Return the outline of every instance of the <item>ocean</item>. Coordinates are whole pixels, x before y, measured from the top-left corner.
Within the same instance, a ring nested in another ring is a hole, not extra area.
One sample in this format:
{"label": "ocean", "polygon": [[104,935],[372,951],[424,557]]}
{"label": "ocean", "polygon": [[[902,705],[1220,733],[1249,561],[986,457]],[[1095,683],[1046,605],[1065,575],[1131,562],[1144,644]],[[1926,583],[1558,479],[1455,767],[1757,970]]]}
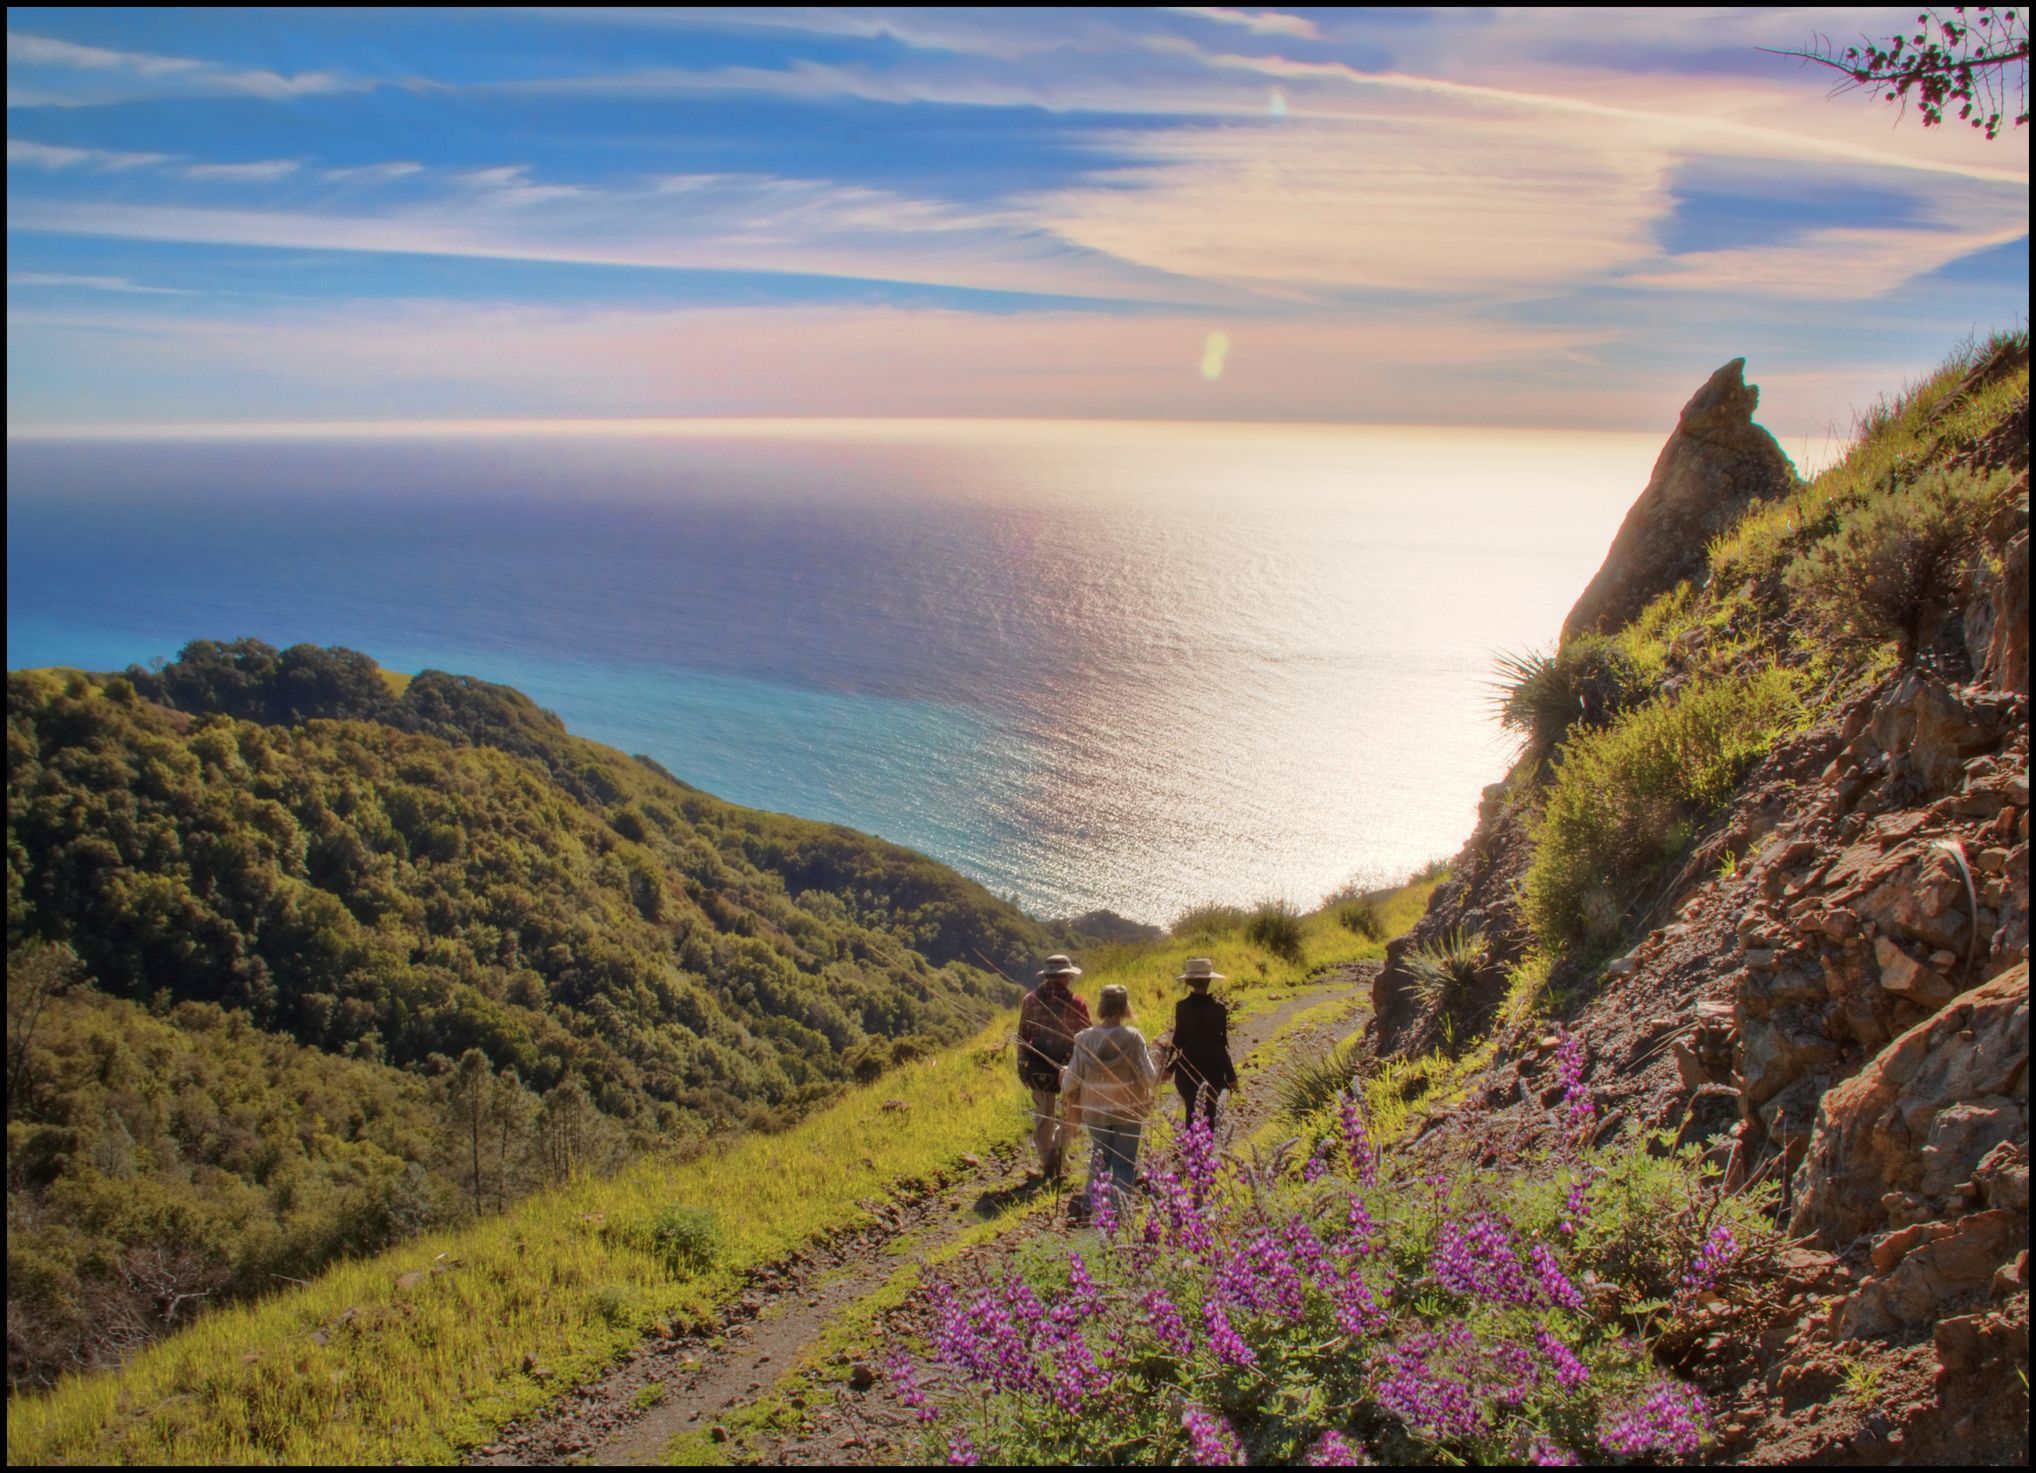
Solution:
{"label": "ocean", "polygon": [[1649,473],[1660,435],[1299,426],[925,421],[618,424],[211,439],[11,440],[8,447],[7,665],[121,669],[201,637],[351,645],[395,670],[446,669],[520,687],[584,736],[652,757],[686,781],[743,804],[844,823],[927,852],[1044,916],[1106,908],[1162,924],[1194,904],[1284,898],[1308,907],[1347,880],[1382,881],[1455,851],[1470,830],[1480,789],[1503,774],[1511,753],[1487,706],[1493,654],[1550,642]]}

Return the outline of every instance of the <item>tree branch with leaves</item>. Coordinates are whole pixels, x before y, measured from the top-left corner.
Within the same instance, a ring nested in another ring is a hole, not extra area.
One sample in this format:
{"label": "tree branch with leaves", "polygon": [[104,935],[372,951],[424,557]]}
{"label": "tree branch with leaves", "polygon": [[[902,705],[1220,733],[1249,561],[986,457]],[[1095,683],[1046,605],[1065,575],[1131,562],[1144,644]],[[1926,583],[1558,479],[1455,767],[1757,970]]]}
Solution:
{"label": "tree branch with leaves", "polygon": [[1838,89],[1869,88],[1904,111],[1913,99],[1927,128],[1940,125],[1954,108],[1958,119],[1994,140],[2005,121],[2019,127],[2028,123],[2027,72],[2030,48],[2026,11],[2014,8],[1957,7],[1918,13],[1913,31],[1839,50],[1821,35],[1812,50],[1775,50],[1772,54],[1796,57],[1846,74]]}

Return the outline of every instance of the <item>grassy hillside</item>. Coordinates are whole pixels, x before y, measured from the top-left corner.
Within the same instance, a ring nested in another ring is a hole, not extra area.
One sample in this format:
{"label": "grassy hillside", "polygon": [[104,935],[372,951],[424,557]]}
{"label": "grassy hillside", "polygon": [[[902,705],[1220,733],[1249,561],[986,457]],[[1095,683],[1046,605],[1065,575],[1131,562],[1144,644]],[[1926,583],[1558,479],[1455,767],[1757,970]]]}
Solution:
{"label": "grassy hillside", "polygon": [[1728,803],[1740,779],[1773,744],[1900,664],[1929,663],[1956,679],[1970,675],[1959,622],[1970,580],[1987,578],[1987,532],[2026,489],[2028,400],[2028,336],[2014,333],[1977,342],[1957,352],[1934,374],[1861,417],[1857,439],[1839,462],[1785,496],[1755,504],[1708,549],[1708,577],[1676,586],[1611,635],[1577,638],[1555,653],[1515,662],[1501,697],[1503,718],[1526,738],[1530,752],[1511,779],[1509,802],[1531,815],[1533,857],[1524,879],[1525,914],[1540,948],[1589,960],[1618,947],[1679,869],[1706,821]]}
{"label": "grassy hillside", "polygon": [[1017,992],[982,961],[1016,972],[1049,938],[1010,905],[920,855],[844,829],[737,808],[688,787],[649,763],[577,738],[515,691],[433,671],[392,683],[363,655],[241,644],[195,644],[167,669],[112,677],[37,670],[8,678],[10,1384],[115,1358],[220,1299],[257,1291],[429,1226],[493,1211],[537,1185],[608,1167],[634,1150],[686,1155],[715,1130],[780,1127],[841,1090],[971,1033]]}
{"label": "grassy hillside", "polygon": [[[541,1193],[490,1220],[334,1269],[308,1286],[214,1314],[108,1374],[66,1379],[53,1393],[16,1396],[8,1418],[9,1461],[442,1461],[606,1363],[658,1321],[710,1318],[752,1269],[829,1230],[869,1220],[864,1203],[938,1175],[961,1157],[1022,1136],[1028,1103],[1016,1083],[1008,1012],[960,1046],[910,1063],[877,1083],[854,1087],[784,1133],[718,1144],[686,1163],[642,1161],[607,1181],[583,1180]],[[1122,982],[1154,1032],[1186,955],[1210,954],[1242,1003],[1334,962],[1382,954],[1383,939],[1418,916],[1439,874],[1375,899],[1381,935],[1366,938],[1326,911],[1302,918],[1276,951],[1247,938],[1243,916],[1207,917],[1177,939],[1084,954],[1083,992]],[[525,1370],[525,1354],[539,1356],[543,1379]]]}

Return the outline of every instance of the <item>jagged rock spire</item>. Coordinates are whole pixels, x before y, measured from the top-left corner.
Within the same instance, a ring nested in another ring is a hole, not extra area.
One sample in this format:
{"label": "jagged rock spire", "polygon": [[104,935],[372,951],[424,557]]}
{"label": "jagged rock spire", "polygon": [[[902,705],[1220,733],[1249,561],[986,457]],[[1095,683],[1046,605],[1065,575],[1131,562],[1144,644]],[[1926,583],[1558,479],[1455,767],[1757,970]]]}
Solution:
{"label": "jagged rock spire", "polygon": [[1744,358],[1735,358],[1715,371],[1682,410],[1679,422],[1656,461],[1649,483],[1627,515],[1602,566],[1564,622],[1562,637],[1566,641],[1581,633],[1616,629],[1683,578],[1702,577],[1708,541],[1732,523],[1751,500],[1778,495],[1795,484],[1794,470],[1772,435],[1752,421],[1759,390],[1743,381]]}

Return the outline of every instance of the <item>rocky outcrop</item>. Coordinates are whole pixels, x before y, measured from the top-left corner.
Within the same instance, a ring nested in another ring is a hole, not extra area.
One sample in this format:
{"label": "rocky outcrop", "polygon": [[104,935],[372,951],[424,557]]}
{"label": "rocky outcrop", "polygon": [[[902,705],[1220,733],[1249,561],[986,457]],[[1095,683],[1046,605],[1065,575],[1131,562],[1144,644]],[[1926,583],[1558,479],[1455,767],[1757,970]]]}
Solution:
{"label": "rocky outcrop", "polygon": [[2028,477],[2024,470],[2017,497],[1990,532],[1989,546],[1999,549],[1998,565],[1993,557],[1978,560],[1968,592],[1963,627],[1966,652],[1980,682],[2024,695],[2029,694],[2029,538]]}
{"label": "rocky outcrop", "polygon": [[1741,1054],[1735,1073],[1746,1113],[1740,1136],[1749,1160],[1774,1146],[1795,1166],[1809,1143],[1818,1103],[1835,1082],[1856,1073],[1881,1050],[1974,986],[2028,959],[2027,700],[2007,693],[1952,686],[1935,676],[1911,671],[1864,698],[1844,719],[1848,738],[1763,847],[1748,876],[1751,892],[1738,917],[1731,979]]}
{"label": "rocky outcrop", "polygon": [[1736,520],[1750,501],[1783,493],[1795,484],[1794,470],[1771,434],[1751,421],[1759,390],[1743,381],[1744,358],[1737,358],[1718,369],[1683,409],[1677,426],[1656,461],[1648,484],[1626,517],[1601,568],[1563,623],[1563,640],[1589,631],[1614,629],[1626,623],[1652,599],[1705,569],[1707,543]]}
{"label": "rocky outcrop", "polygon": [[1841,1252],[1866,1239],[1873,1272],[1843,1306],[1836,1327],[1842,1336],[1882,1335],[1933,1324],[1962,1296],[1986,1296],[2004,1272],[2001,1288],[2026,1288],[2029,1189],[2028,1148],[2029,979],[2025,961],[1908,1030],[1858,1074],[1830,1089],[1820,1104],[1811,1145],[1799,1173],[1791,1232]]}

